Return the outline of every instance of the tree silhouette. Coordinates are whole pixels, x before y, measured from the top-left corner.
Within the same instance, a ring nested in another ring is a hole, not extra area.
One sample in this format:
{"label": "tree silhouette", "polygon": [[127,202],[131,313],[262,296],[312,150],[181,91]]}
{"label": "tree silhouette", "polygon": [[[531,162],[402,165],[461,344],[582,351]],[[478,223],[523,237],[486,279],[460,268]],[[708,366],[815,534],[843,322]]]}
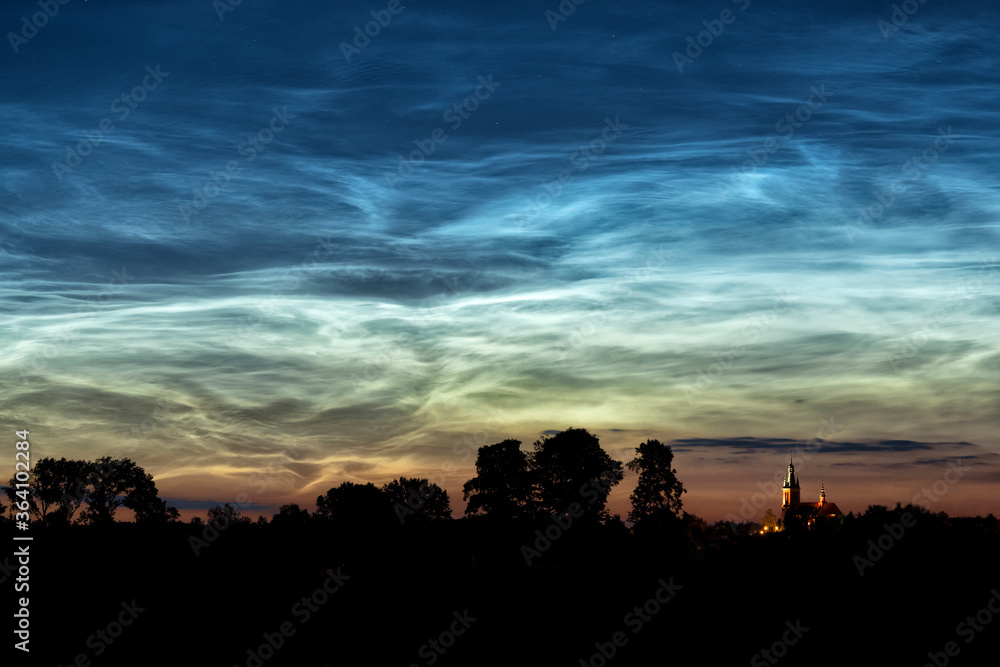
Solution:
{"label": "tree silhouette", "polygon": [[165,522],[178,517],[177,511],[166,506],[165,502],[158,498],[158,492],[152,476],[130,459],[112,459],[108,457],[103,457],[90,464],[91,472],[88,478],[87,496],[88,506],[82,517],[90,523],[109,523],[114,521],[114,513],[122,505],[135,512],[136,522]]}
{"label": "tree silhouette", "polygon": [[87,484],[84,480],[91,467],[88,462],[81,460],[68,460],[63,457],[59,460],[49,459],[49,463],[39,473],[40,482],[48,475],[51,488],[51,497],[59,494],[59,507],[56,511],[57,522],[70,523],[86,498]]}
{"label": "tree silhouette", "polygon": [[862,516],[865,519],[879,522],[887,520],[889,513],[889,508],[884,505],[869,505],[868,507]]}
{"label": "tree silhouette", "polygon": [[279,511],[272,518],[271,525],[293,528],[301,528],[308,525],[310,516],[308,511],[302,508],[296,503],[280,505]]}
{"label": "tree silhouette", "polygon": [[656,440],[648,440],[635,449],[636,456],[626,464],[629,470],[639,473],[638,483],[630,497],[632,508],[628,516],[629,520],[638,525],[647,525],[653,523],[661,523],[680,517],[682,510],[682,502],[681,495],[687,491],[676,477],[676,470],[672,467],[673,455],[671,448]]}
{"label": "tree silhouette", "polygon": [[501,442],[479,448],[476,463],[477,475],[463,485],[463,499],[469,502],[464,513],[469,516],[482,514],[503,519],[515,519],[530,515],[533,490],[528,455],[520,450],[521,441],[508,439]]}
{"label": "tree silhouette", "polygon": [[411,478],[401,477],[391,481],[382,487],[383,492],[392,506],[397,518],[404,523],[410,519],[417,521],[451,520],[451,508],[448,493],[437,485],[423,478]]}
{"label": "tree silhouette", "polygon": [[806,505],[799,505],[785,511],[783,519],[783,530],[792,534],[804,533],[808,529],[813,516],[813,509]]}
{"label": "tree silhouette", "polygon": [[220,528],[239,525],[248,525],[252,522],[249,517],[243,517],[239,508],[234,506],[229,503],[222,505],[218,505],[208,510],[208,523]]}
{"label": "tree silhouette", "polygon": [[128,489],[123,501],[124,507],[133,510],[135,522],[142,524],[159,524],[179,521],[179,513],[176,508],[167,506],[166,501],[158,497],[158,491],[151,474],[147,474],[143,469],[128,459],[123,459],[116,468],[122,476]]}
{"label": "tree silhouette", "polygon": [[[83,479],[87,477],[89,464],[81,460],[42,458],[33,465],[29,474],[28,491],[29,510],[36,520],[49,524],[66,524],[70,522],[86,497],[87,482]],[[11,479],[5,491],[11,501],[15,500],[15,477]]]}
{"label": "tree silhouette", "polygon": [[149,494],[144,493],[136,496],[131,499],[126,499],[126,507],[133,510],[135,514],[135,522],[143,524],[158,524],[179,521],[180,517],[178,510],[173,507],[168,507],[165,500],[159,499],[156,494],[155,485]]}
{"label": "tree silhouette", "polygon": [[[45,458],[38,460],[32,468],[29,478],[29,509],[36,519],[50,525],[64,525],[72,522],[78,510],[86,500],[87,506],[80,518],[86,523],[113,523],[115,511],[122,505],[134,511],[136,523],[163,522],[179,519],[179,513],[158,497],[158,492],[151,476],[129,459],[114,459],[104,457],[92,462],[82,460]],[[5,491],[13,500],[15,491],[13,478]]]}
{"label": "tree silhouette", "polygon": [[123,504],[125,495],[129,490],[123,479],[121,474],[116,474],[115,469],[118,465],[118,461],[113,461],[108,457],[103,457],[89,464],[90,470],[88,477],[87,497],[88,507],[83,513],[84,521],[95,524],[113,522],[115,510]]}
{"label": "tree silhouette", "polygon": [[774,533],[777,529],[777,519],[772,509],[768,508],[765,512],[762,523],[764,530],[769,533]]}
{"label": "tree silhouette", "polygon": [[535,450],[530,458],[530,466],[535,484],[535,495],[540,511],[557,514],[569,513],[572,505],[577,502],[584,508],[584,516],[594,519],[607,519],[606,502],[611,488],[623,479],[622,463],[611,458],[600,446],[598,438],[584,429],[570,428],[557,434],[545,437],[534,443]]}
{"label": "tree silhouette", "polygon": [[340,523],[352,525],[377,525],[386,523],[393,518],[393,510],[386,494],[372,483],[359,484],[344,481],[340,486],[329,489],[325,495],[318,496],[316,502],[317,506],[316,515]]}

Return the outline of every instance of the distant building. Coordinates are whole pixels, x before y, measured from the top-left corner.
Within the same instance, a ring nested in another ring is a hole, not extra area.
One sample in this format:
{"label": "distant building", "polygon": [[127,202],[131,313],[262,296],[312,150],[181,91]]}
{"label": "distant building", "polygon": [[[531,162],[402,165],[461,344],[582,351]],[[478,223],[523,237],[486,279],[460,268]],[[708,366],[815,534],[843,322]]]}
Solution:
{"label": "distant building", "polygon": [[837,507],[836,503],[829,502],[826,497],[825,487],[821,482],[819,501],[814,503],[803,503],[800,499],[800,488],[798,479],[795,474],[793,462],[790,456],[787,475],[782,488],[782,525],[784,525],[786,517],[789,513],[802,508],[808,510],[807,519],[807,525],[812,526],[816,520],[833,518],[839,516],[843,516],[843,512]]}

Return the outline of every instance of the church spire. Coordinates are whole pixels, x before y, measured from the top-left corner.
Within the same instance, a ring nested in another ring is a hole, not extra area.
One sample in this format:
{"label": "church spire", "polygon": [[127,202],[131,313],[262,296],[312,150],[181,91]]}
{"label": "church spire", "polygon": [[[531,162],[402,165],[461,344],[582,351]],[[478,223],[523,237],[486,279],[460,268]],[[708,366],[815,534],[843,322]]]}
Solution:
{"label": "church spire", "polygon": [[790,454],[787,475],[784,482],[782,490],[783,502],[783,509],[792,508],[800,504],[800,487],[794,471],[794,465]]}
{"label": "church spire", "polygon": [[788,489],[795,488],[795,489],[799,488],[799,483],[795,476],[793,462],[790,455],[787,475],[783,487]]}

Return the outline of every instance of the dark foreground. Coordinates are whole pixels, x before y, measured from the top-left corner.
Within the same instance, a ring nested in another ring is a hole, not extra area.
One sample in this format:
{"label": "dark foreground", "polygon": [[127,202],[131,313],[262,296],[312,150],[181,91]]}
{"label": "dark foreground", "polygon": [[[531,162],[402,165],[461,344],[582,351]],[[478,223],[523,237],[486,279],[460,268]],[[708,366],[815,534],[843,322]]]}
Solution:
{"label": "dark foreground", "polygon": [[[468,520],[405,527],[375,535],[367,530],[320,527],[232,526],[195,552],[189,539],[203,530],[180,523],[146,530],[129,524],[34,530],[30,548],[30,654],[9,650],[17,620],[6,614],[9,665],[267,665],[652,665],[704,663],[714,665],[995,665],[1000,645],[1000,541],[995,523],[924,516],[900,533],[895,513],[821,532],[759,536],[680,530],[673,537],[632,535],[619,526],[573,526],[527,566],[519,547],[536,541],[535,526],[496,525]],[[5,600],[18,575],[11,532],[4,530]]]}

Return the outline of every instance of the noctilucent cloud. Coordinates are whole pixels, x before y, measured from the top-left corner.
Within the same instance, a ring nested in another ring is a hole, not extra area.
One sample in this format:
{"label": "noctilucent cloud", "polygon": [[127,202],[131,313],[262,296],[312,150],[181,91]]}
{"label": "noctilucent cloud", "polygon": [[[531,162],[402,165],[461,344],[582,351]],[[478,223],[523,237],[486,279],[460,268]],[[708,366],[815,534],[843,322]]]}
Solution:
{"label": "noctilucent cloud", "polygon": [[[241,497],[249,514],[294,501],[311,508],[316,496],[345,480],[382,483],[400,475],[430,477],[449,491],[458,514],[478,447],[514,437],[525,443],[570,426],[590,429],[614,457],[625,461],[647,437],[672,443],[687,510],[709,519],[756,518],[780,506],[780,475],[793,455],[806,498],[824,482],[830,499],[846,511],[916,500],[933,511],[972,514],[997,511],[1000,344],[999,9],[987,2],[850,2],[818,7],[799,2],[634,3],[398,1],[298,2],[236,0],[18,2],[0,8],[4,129],[0,165],[0,266],[4,316],[0,413],[8,429],[31,429],[34,457],[130,456],[154,475],[162,495],[189,515]],[[626,515],[633,474],[612,493],[611,510]]]}

